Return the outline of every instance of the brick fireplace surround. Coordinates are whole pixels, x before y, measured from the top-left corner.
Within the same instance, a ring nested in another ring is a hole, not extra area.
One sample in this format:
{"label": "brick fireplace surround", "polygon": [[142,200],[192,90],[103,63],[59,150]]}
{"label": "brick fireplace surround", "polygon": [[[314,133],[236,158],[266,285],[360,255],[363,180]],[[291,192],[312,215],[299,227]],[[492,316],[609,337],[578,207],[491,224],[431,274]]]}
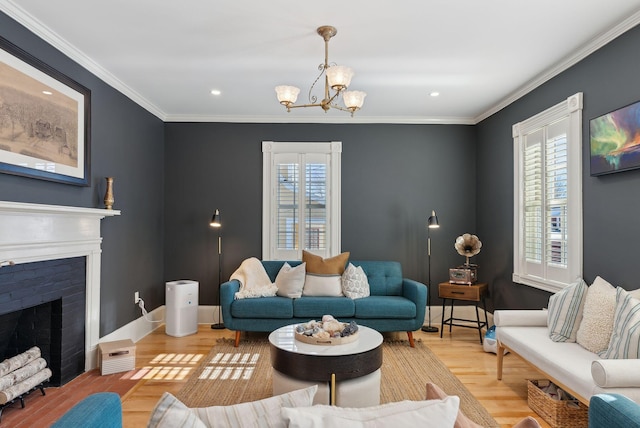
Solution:
{"label": "brick fireplace surround", "polygon": [[[36,322],[43,316],[54,324],[58,323],[64,333],[51,333],[51,349],[46,351],[55,359],[61,358],[59,375],[62,384],[76,376],[65,373],[65,365],[76,371],[82,372],[97,367],[96,350],[99,339],[100,305],[100,280],[101,248],[100,223],[103,218],[119,215],[121,211],[0,201],[0,316],[25,308],[33,308],[45,302],[49,305],[35,311]],[[60,335],[60,345],[55,345],[56,335]],[[56,346],[63,347],[58,353]]]}

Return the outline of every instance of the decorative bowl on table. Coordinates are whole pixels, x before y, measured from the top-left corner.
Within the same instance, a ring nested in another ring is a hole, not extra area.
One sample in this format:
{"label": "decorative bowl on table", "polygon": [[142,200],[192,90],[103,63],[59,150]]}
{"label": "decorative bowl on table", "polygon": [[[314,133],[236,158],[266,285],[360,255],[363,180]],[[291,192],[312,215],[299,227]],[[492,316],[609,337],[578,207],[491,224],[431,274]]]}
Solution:
{"label": "decorative bowl on table", "polygon": [[330,315],[324,315],[321,322],[314,320],[297,325],[295,329],[295,339],[305,343],[321,345],[339,345],[353,342],[358,339],[358,327],[354,320],[348,323],[340,322]]}

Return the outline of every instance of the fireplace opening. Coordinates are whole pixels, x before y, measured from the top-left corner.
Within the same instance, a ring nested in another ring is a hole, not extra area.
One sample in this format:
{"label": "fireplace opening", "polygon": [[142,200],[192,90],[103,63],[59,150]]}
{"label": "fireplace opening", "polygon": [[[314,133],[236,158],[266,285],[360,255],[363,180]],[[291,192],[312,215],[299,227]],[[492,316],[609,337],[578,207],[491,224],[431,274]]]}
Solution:
{"label": "fireplace opening", "polygon": [[54,374],[50,380],[51,385],[60,385],[60,329],[61,298],[56,300],[0,316],[0,357],[0,361],[20,354],[35,346],[40,349],[41,355]]}
{"label": "fireplace opening", "polygon": [[85,257],[78,257],[5,266],[0,269],[0,360],[15,356],[34,346],[40,347],[42,356],[53,373],[50,382],[53,386],[63,385],[84,372],[85,364],[85,348],[86,264]]}

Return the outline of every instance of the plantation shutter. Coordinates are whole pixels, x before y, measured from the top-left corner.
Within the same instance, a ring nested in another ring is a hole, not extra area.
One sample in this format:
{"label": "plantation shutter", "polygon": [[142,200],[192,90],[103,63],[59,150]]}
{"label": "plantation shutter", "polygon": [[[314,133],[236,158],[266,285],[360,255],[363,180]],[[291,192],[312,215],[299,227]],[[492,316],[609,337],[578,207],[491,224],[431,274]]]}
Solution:
{"label": "plantation shutter", "polygon": [[539,130],[525,137],[524,162],[524,215],[525,255],[527,262],[532,264],[528,271],[536,271],[536,264],[542,263],[543,229],[542,219],[543,199],[543,188],[542,177],[543,173],[542,152],[542,148],[543,130]]}
{"label": "plantation shutter", "polygon": [[[339,159],[341,145],[335,143],[262,143],[274,145],[271,151],[265,151],[265,177],[269,185],[265,190],[263,225],[263,258],[279,260],[292,260],[301,259],[303,249],[323,257],[329,257],[339,252],[340,223],[331,219],[339,217],[339,179],[340,164]],[[282,150],[273,150],[274,146]]]}
{"label": "plantation shutter", "polygon": [[524,250],[527,266],[527,273],[543,277],[554,276],[553,270],[567,268],[567,229],[567,145],[566,130],[568,121],[564,119],[551,125],[536,130],[525,136],[523,169],[524,197]]}
{"label": "plantation shutter", "polygon": [[300,249],[304,249],[320,255],[326,254],[327,247],[326,226],[328,221],[326,196],[327,192],[327,171],[330,159],[327,154],[274,154],[274,168],[277,172],[277,179],[275,204],[276,220],[276,250],[277,258],[288,260],[296,259]]}
{"label": "plantation shutter", "polygon": [[582,219],[581,128],[582,94],[578,93],[564,101],[522,122],[515,124],[513,128],[514,146],[514,282],[521,283],[554,292],[576,281],[582,274]]}
{"label": "plantation shutter", "polygon": [[299,232],[300,204],[299,204],[301,180],[300,173],[300,161],[299,156],[286,154],[275,154],[275,169],[277,173],[276,193],[276,252],[282,252],[285,259],[287,254],[291,252],[294,257],[299,247]]}
{"label": "plantation shutter", "polygon": [[567,140],[568,118],[548,126],[547,133],[545,159],[546,172],[545,177],[545,216],[544,220],[545,230],[545,260],[550,269],[567,267],[567,253],[568,235],[570,227],[567,220],[568,201],[567,196],[568,163]]}
{"label": "plantation shutter", "polygon": [[328,221],[327,212],[327,170],[329,157],[325,154],[322,159],[308,159],[305,168],[305,207],[306,211],[305,216],[305,249],[312,252],[326,254],[327,246],[326,225]]}

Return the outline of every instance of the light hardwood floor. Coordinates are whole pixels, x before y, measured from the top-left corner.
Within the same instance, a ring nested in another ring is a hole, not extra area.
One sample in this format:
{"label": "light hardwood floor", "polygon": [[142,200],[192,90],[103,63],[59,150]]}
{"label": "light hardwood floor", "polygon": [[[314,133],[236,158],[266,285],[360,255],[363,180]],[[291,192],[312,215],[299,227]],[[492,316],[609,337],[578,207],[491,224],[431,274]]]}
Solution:
{"label": "light hardwood floor", "polygon": [[[414,332],[414,337],[423,341],[450,369],[503,427],[510,427],[518,421],[527,416],[534,416],[545,428],[549,426],[527,406],[526,379],[544,378],[541,374],[518,357],[510,354],[505,356],[503,377],[503,381],[496,380],[496,355],[484,352],[476,330],[454,326],[452,334],[445,330],[442,340],[439,333]],[[163,326],[138,342],[136,352],[136,365],[141,381],[123,397],[124,424],[125,428],[145,427],[151,411],[164,391],[168,391],[175,394],[179,391],[200,358],[208,353],[216,339],[220,337],[233,338],[235,333],[228,330],[212,330],[209,325],[200,325],[197,334],[179,338],[166,336]],[[401,339],[406,339],[406,333],[392,333]]]}

